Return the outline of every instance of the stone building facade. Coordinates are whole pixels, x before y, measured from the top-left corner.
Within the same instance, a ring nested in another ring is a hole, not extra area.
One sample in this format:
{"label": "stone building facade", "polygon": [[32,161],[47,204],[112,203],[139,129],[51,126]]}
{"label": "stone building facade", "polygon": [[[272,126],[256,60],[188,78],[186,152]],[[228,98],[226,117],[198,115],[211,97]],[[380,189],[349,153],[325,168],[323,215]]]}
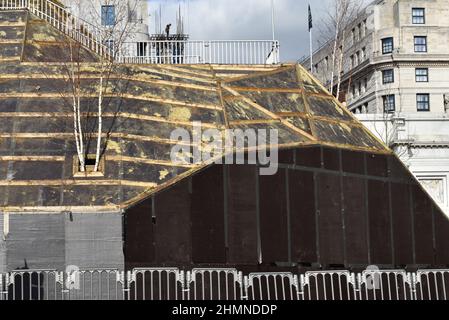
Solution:
{"label": "stone building facade", "polygon": [[140,42],[149,41],[149,22],[148,5],[146,0],[62,0],[62,2],[75,16],[80,17],[95,26],[100,26],[107,27],[112,24],[118,19],[117,23],[127,24],[127,28],[130,32],[127,32],[125,42]]}
{"label": "stone building facade", "polygon": [[[339,98],[365,124],[397,153],[443,208],[449,213],[449,118],[449,0],[378,0],[368,5],[348,27],[345,32],[346,40],[343,47],[342,89]],[[332,56],[332,45],[325,45],[314,54],[313,74],[328,87],[330,83]],[[306,59],[302,64],[309,66],[310,62]]]}

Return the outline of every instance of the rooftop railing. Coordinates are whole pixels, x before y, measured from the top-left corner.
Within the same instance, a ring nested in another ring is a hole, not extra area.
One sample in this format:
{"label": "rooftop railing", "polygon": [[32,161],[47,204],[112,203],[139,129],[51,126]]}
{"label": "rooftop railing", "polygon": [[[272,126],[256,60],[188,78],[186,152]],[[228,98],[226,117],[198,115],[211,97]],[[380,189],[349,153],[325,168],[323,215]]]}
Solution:
{"label": "rooftop railing", "polygon": [[280,60],[279,55],[279,41],[252,40],[244,41],[193,41],[185,40],[183,41],[153,41],[133,43],[124,43],[121,51],[118,55],[118,61],[125,63],[175,64],[245,64],[249,65],[268,64],[278,64]]}
{"label": "rooftop railing", "polygon": [[105,35],[104,30],[74,15],[61,5],[49,0],[0,0],[0,10],[15,10],[26,9],[36,16],[46,21],[55,28],[102,57],[114,59],[119,63],[146,64],[247,64],[251,65],[266,64],[278,64],[280,60],[280,46],[279,41],[264,40],[234,41],[156,41],[123,43],[116,54],[112,54],[109,45],[111,41],[105,41]]}

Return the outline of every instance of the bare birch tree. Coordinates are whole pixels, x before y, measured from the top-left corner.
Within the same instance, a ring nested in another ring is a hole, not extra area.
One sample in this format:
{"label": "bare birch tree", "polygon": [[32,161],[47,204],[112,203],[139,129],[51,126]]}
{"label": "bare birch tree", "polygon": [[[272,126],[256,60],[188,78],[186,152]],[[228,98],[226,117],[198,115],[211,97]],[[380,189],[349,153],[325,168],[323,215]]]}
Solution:
{"label": "bare birch tree", "polygon": [[[65,105],[70,105],[73,115],[73,130],[80,172],[86,173],[86,164],[91,140],[96,134],[95,153],[95,164],[92,172],[99,172],[102,153],[104,149],[102,141],[104,135],[103,116],[106,105],[105,93],[118,94],[120,82],[126,76],[118,70],[118,56],[123,52],[126,42],[130,40],[133,29],[133,21],[137,7],[138,1],[132,0],[131,6],[128,1],[118,0],[108,0],[104,1],[92,0],[76,0],[71,7],[72,15],[61,17],[65,24],[73,26],[74,30],[69,30],[69,35],[65,44],[67,56],[62,65],[64,80],[67,88],[62,88],[59,93]],[[89,39],[91,43],[95,42],[100,49],[100,54],[96,55],[93,63],[96,85],[91,86],[91,94],[95,96],[96,104],[96,112],[91,112],[90,106],[85,106],[86,102],[82,99],[85,95],[88,87],[84,77],[86,72],[85,63],[88,62],[83,54],[84,46],[79,42],[79,38]],[[89,12],[88,22],[75,23],[76,15],[82,12]],[[96,130],[90,128],[88,123],[93,114],[96,118]],[[96,30],[95,34],[85,32],[84,27],[90,25],[89,30]],[[84,6],[82,11],[80,6]]]}
{"label": "bare birch tree", "polygon": [[[125,42],[130,39],[130,35],[133,31],[133,20],[136,15],[137,5],[137,1],[132,2],[120,0],[108,0],[100,2],[94,0],[86,1],[92,16],[90,20],[95,22],[94,25],[100,32],[100,42],[107,48],[107,53],[100,55],[99,72],[99,82],[97,90],[97,114],[98,124],[96,150],[94,172],[98,172],[99,168],[102,148],[103,122],[104,98],[104,93],[110,85],[110,76],[115,70],[116,62],[120,53],[124,50]],[[105,8],[113,8],[114,12],[105,12]]]}
{"label": "bare birch tree", "polygon": [[329,90],[333,95],[334,91],[336,73],[337,71],[337,91],[336,96],[338,97],[340,92],[341,76],[344,64],[344,53],[346,48],[347,34],[349,26],[352,24],[361,10],[363,2],[356,0],[333,0],[327,10],[321,25],[321,41],[330,43],[332,47],[332,59],[330,69],[330,85]]}

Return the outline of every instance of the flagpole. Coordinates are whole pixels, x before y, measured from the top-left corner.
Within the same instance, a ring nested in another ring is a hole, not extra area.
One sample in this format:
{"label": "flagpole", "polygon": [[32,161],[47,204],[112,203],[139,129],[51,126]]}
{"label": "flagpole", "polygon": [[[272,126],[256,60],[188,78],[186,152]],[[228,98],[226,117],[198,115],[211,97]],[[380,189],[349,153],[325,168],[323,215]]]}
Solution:
{"label": "flagpole", "polygon": [[310,50],[310,70],[313,75],[313,46],[312,29],[313,29],[312,16],[310,4],[309,3],[308,9],[309,17],[308,21],[309,33],[310,46],[309,44]]}
{"label": "flagpole", "polygon": [[274,4],[274,0],[271,0],[271,12],[272,28],[272,36],[273,44],[276,39],[275,38],[275,15]]}
{"label": "flagpole", "polygon": [[311,28],[309,32],[310,44],[310,68],[312,74],[313,72],[313,43],[312,34],[312,30]]}

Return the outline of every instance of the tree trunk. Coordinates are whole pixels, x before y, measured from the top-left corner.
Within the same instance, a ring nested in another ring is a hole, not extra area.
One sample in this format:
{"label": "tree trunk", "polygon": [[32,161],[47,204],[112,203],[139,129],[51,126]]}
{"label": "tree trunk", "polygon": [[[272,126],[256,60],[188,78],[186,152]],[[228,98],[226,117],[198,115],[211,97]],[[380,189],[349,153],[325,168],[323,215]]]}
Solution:
{"label": "tree trunk", "polygon": [[98,133],[96,151],[96,158],[94,172],[98,172],[99,168],[101,151],[102,130],[102,114],[103,94],[103,71],[100,78],[100,89],[98,101]]}
{"label": "tree trunk", "polygon": [[339,30],[339,26],[337,23],[336,27],[336,31],[335,35],[334,44],[332,55],[332,68],[331,77],[330,92],[333,96],[334,79],[335,71],[335,66],[336,54],[338,38]]}
{"label": "tree trunk", "polygon": [[341,46],[341,49],[339,63],[338,74],[337,89],[337,93],[336,98],[339,100],[341,84],[341,76],[343,68],[344,49],[345,39],[345,35],[343,31]]}

